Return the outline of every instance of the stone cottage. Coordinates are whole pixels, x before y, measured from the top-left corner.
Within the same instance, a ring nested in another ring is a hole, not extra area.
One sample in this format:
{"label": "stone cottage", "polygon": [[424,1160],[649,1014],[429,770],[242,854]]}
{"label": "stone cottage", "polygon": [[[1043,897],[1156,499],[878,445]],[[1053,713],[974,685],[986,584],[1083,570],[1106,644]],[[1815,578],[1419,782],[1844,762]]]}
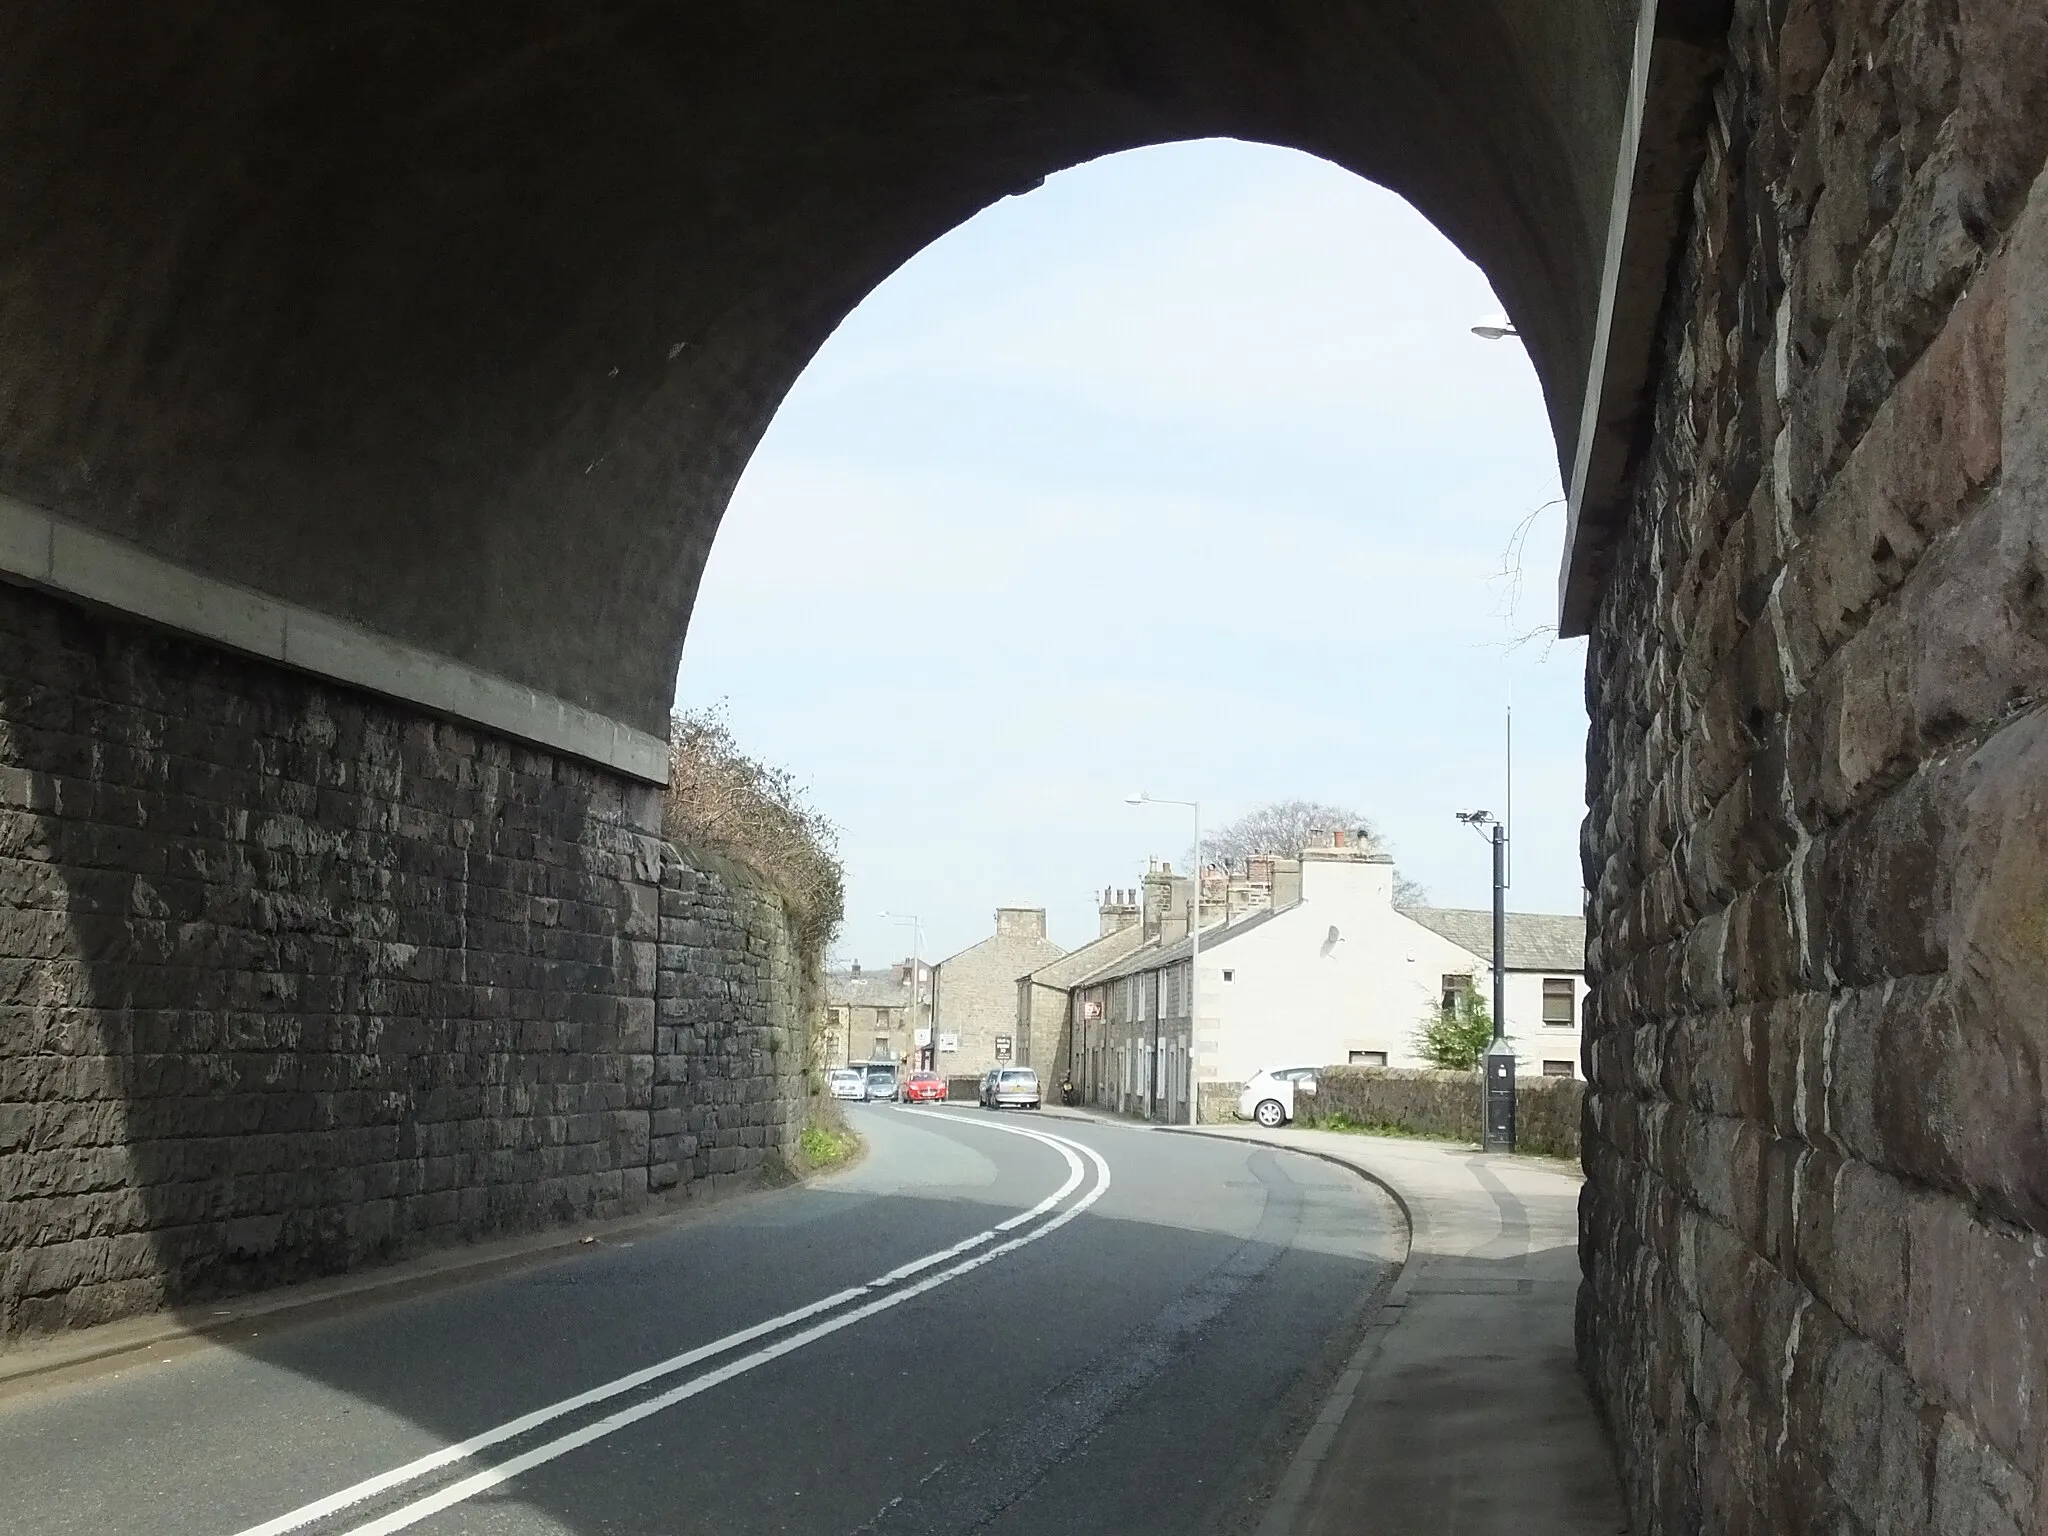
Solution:
{"label": "stone cottage", "polygon": [[1047,937],[1045,908],[998,907],[993,935],[939,962],[934,968],[933,1012],[941,1050],[940,1071],[955,1075],[977,1075],[998,1064],[1033,1065],[1019,1054],[1017,980],[1066,953]]}

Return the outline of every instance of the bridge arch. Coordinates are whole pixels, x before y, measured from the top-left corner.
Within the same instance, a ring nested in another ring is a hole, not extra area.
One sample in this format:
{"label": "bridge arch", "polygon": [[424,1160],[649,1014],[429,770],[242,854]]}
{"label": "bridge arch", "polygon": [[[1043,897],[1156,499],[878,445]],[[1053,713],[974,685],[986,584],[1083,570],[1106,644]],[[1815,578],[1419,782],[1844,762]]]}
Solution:
{"label": "bridge arch", "polygon": [[[688,8],[623,1],[495,6],[291,11],[245,0],[195,9],[88,5],[10,23],[0,129],[10,147],[0,271],[0,492],[13,497],[33,580],[118,587],[79,568],[139,554],[170,568],[129,579],[159,590],[191,572],[282,608],[210,638],[259,650],[280,631],[277,658],[651,776],[695,585],[726,498],[778,402],[825,335],[881,278],[944,230],[1052,172],[1121,148],[1214,135],[1260,140],[1316,153],[1404,194],[1483,267],[1527,340],[1571,478],[1588,378],[1611,338],[1617,172],[1642,83],[1632,5],[1601,3],[1157,3]],[[134,606],[164,623],[207,605],[158,590]],[[64,563],[65,524],[117,542]]]}
{"label": "bridge arch", "polygon": [[[742,900],[656,838],[666,704],[699,570],[728,491],[790,379],[862,293],[939,232],[1059,168],[1122,148],[1225,135],[1313,152],[1403,194],[1482,266],[1530,345],[1572,500],[1561,615],[1589,644],[1589,1076],[1581,1358],[1616,1431],[1635,1525],[1645,1530],[2048,1525],[2043,1317],[2048,867],[2048,14],[2036,0],[928,0],[681,6],[638,0],[80,3],[0,18],[0,1008],[0,1197],[36,1240],[0,1253],[0,1331],[159,1303],[180,1272],[257,1277],[374,1249],[396,1199],[434,1230],[674,1181],[683,1147],[717,1177],[779,1112],[735,1072],[699,1101],[666,1100],[707,1010],[681,940]],[[777,1031],[724,1017],[717,1060],[772,1059]]]}

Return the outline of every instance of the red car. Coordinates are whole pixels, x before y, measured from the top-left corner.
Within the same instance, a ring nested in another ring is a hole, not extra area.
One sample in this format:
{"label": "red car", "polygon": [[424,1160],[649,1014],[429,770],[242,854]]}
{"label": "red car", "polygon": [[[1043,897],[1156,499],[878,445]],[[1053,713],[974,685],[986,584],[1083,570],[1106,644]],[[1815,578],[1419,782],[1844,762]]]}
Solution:
{"label": "red car", "polygon": [[921,1071],[912,1073],[904,1082],[902,1090],[902,1100],[906,1103],[933,1102],[947,1102],[947,1082],[943,1076],[934,1072]]}

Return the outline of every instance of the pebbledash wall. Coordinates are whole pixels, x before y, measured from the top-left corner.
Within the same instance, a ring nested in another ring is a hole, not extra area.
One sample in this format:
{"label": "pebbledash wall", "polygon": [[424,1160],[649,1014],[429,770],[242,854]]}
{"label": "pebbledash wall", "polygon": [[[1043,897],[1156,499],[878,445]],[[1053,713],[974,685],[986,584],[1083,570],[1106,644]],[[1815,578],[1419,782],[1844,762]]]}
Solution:
{"label": "pebbledash wall", "polygon": [[1585,847],[1592,913],[1581,1358],[1614,1432],[1638,1533],[1933,1532],[2017,1536],[2048,1530],[2048,487],[2048,7],[2036,0],[1742,0],[1664,334],[1658,414],[1591,644],[1591,810]]}
{"label": "pebbledash wall", "polygon": [[805,976],[776,896],[741,869],[661,840],[659,789],[233,656],[158,635],[19,587],[0,586],[0,1340],[346,1268],[413,1246],[630,1211],[697,1186],[747,1179],[800,1128]]}

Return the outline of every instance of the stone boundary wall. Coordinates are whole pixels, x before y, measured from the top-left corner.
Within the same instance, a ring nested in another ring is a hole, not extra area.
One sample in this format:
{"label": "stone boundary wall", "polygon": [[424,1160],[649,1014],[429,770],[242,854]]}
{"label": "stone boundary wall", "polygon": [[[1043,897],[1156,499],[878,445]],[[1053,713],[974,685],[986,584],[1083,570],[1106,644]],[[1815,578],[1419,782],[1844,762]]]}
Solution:
{"label": "stone boundary wall", "polygon": [[[1477,1144],[1481,1139],[1480,1080],[1477,1073],[1345,1066],[1322,1068],[1309,1117],[1342,1112],[1355,1120],[1426,1135],[1454,1137]],[[1574,1079],[1518,1076],[1516,1087],[1517,1150],[1535,1155],[1578,1158],[1583,1085]]]}
{"label": "stone boundary wall", "polygon": [[1198,1082],[1197,1092],[1202,1124],[1226,1124],[1235,1119],[1238,1099],[1244,1087],[1244,1082],[1205,1082]]}
{"label": "stone boundary wall", "polygon": [[1706,161],[1691,192],[1689,235],[1665,317],[1656,414],[1589,652],[1590,778],[1584,866],[1592,913],[1580,1358],[1618,1442],[1634,1532],[2032,1534],[2048,1530],[2048,650],[2048,182],[2048,5],[2021,0],[1738,0]]}
{"label": "stone boundary wall", "polygon": [[744,870],[661,841],[659,790],[254,662],[109,620],[24,588],[0,585],[0,1341],[346,1269],[425,1245],[640,1209],[652,1198],[748,1176],[800,1130],[806,982],[777,898]]}

